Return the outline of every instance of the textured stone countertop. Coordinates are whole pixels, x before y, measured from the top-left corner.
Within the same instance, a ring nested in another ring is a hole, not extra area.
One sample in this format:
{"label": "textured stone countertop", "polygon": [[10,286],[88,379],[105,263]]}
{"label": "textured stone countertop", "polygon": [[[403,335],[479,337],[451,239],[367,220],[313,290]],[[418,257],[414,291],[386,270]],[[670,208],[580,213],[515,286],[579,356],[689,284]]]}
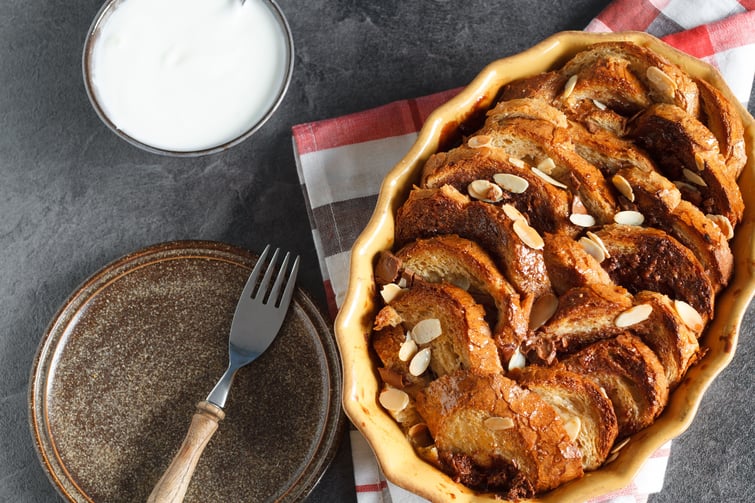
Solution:
{"label": "textured stone countertop", "polygon": [[[58,502],[59,497],[40,466],[29,431],[27,407],[29,372],[39,341],[56,310],[82,281],[114,259],[154,243],[184,239],[217,240],[259,252],[266,241],[303,254],[302,286],[323,306],[324,298],[303,196],[297,178],[291,142],[291,125],[363,110],[403,98],[415,97],[467,84],[489,61],[521,51],[557,31],[582,28],[609,2],[592,0],[418,1],[278,0],[291,25],[296,47],[294,75],[287,95],[274,117],[251,139],[225,153],[194,159],[169,158],[142,152],[116,137],[100,121],[88,102],[81,76],[81,49],[86,32],[101,3],[97,0],[35,2],[8,0],[0,2],[0,349],[0,502]],[[691,428],[674,442],[663,492],[650,498],[652,502],[707,501],[752,501],[755,441],[751,405],[755,390],[755,342],[752,337],[755,310],[745,318],[735,359],[707,391]],[[355,500],[348,440],[345,436],[335,460],[307,501],[326,502]]]}

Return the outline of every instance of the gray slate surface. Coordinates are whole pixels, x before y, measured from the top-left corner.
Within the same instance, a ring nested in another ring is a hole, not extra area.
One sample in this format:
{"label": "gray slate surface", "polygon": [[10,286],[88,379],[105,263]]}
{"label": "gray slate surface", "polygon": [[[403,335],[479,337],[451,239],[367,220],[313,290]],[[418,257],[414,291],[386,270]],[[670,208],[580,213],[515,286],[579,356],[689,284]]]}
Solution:
{"label": "gray slate surface", "polygon": [[[304,254],[301,283],[321,304],[324,300],[314,248],[292,156],[290,126],[361,110],[399,99],[419,96],[467,84],[489,61],[523,50],[556,31],[581,28],[609,2],[592,0],[420,1],[279,1],[293,29],[297,52],[294,79],[279,112],[255,137],[226,153],[194,160],[166,158],[144,153],[118,139],[101,124],[88,103],[82,83],[80,62],[83,38],[101,3],[91,0],[34,2],[7,0],[0,3],[0,329],[0,502],[47,502],[60,500],[38,463],[27,424],[27,386],[30,366],[42,333],[59,306],[80,282],[114,259],[150,244],[177,239],[214,239],[257,250],[269,241]],[[753,311],[746,317],[735,362],[711,386],[689,431],[674,442],[664,492],[651,498],[653,503],[688,501],[751,501],[755,486],[752,453],[755,449],[751,405],[755,387]],[[355,501],[348,443],[345,438],[338,457],[308,501],[316,502]]]}

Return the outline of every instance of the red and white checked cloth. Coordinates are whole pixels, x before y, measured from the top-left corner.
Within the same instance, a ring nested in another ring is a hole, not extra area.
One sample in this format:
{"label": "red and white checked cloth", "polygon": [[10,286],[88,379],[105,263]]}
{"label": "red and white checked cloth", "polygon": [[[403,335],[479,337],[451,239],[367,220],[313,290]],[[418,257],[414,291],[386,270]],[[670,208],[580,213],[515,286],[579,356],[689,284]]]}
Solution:
{"label": "red and white checked cloth", "polygon": [[[459,88],[424,97],[394,102],[378,108],[341,117],[293,126],[293,140],[298,172],[308,205],[312,228],[331,313],[335,315],[347,288],[350,249],[354,241],[365,226],[374,208],[380,184],[384,176],[409,150],[426,118],[433,110],[456,94]],[[755,0],[615,0],[586,27],[586,31],[598,32],[631,30],[645,31],[661,38],[670,44],[717,67],[739,100],[746,105],[752,89],[755,72]],[[351,444],[358,503],[416,503],[424,500],[386,481],[369,446],[359,432],[351,431]],[[661,491],[670,449],[670,442],[658,450],[645,464],[628,488],[592,502],[630,503],[646,502],[649,494]]]}

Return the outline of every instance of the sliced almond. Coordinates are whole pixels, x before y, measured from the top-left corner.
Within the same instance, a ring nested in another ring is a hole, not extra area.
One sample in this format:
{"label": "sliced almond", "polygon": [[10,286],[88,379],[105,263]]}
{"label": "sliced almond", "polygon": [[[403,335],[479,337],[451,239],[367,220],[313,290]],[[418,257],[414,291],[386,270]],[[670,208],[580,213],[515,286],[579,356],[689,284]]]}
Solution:
{"label": "sliced almond", "polygon": [[554,161],[551,157],[547,157],[541,161],[537,164],[537,168],[546,174],[551,175],[556,166]]}
{"label": "sliced almond", "polygon": [[515,426],[514,420],[510,417],[503,417],[494,416],[486,418],[483,422],[485,428],[491,431],[500,431],[509,429]]}
{"label": "sliced almond", "polygon": [[655,90],[663,96],[669,99],[673,99],[677,88],[675,81],[671,77],[656,66],[651,66],[646,71],[646,76]]}
{"label": "sliced almond", "polygon": [[606,255],[601,247],[595,242],[591,239],[585,236],[583,236],[577,241],[583,249],[600,263],[606,259]]}
{"label": "sliced almond", "polygon": [[501,207],[505,215],[512,220],[524,220],[526,223],[526,219],[524,216],[517,208],[512,205],[508,204],[501,205]]}
{"label": "sliced almond", "polygon": [[427,347],[417,352],[410,362],[409,367],[409,371],[411,375],[416,376],[420,376],[426,371],[429,366],[431,359],[431,351],[429,347]]}
{"label": "sliced almond", "polygon": [[614,222],[618,224],[636,226],[641,226],[644,222],[644,215],[637,211],[629,210],[617,212],[614,216]]}
{"label": "sliced almond", "polygon": [[383,286],[380,292],[381,296],[386,304],[390,304],[404,289],[398,285],[394,283],[389,283],[384,285]]}
{"label": "sliced almond", "polygon": [[581,429],[581,419],[576,416],[572,416],[564,422],[564,428],[567,434],[571,441],[575,441],[578,437]]}
{"label": "sliced almond", "polygon": [[479,148],[490,145],[492,140],[488,135],[477,135],[468,139],[467,145],[472,148]]}
{"label": "sliced almond", "polygon": [[610,452],[611,454],[618,453],[621,449],[627,445],[631,438],[632,437],[627,437],[622,440],[613,446],[612,450]]}
{"label": "sliced almond", "polygon": [[592,100],[592,101],[597,108],[601,110],[606,110],[607,108],[607,106],[603,103],[595,99]]}
{"label": "sliced almond", "polygon": [[571,213],[580,214],[586,214],[588,213],[587,209],[579,196],[575,194],[572,199],[571,209]]}
{"label": "sliced almond", "polygon": [[515,369],[524,369],[527,363],[526,359],[517,347],[517,349],[511,357],[508,363],[507,370],[511,371]]}
{"label": "sliced almond", "polygon": [[631,202],[634,202],[635,198],[632,186],[629,183],[623,176],[617,174],[612,177],[612,182],[619,192]]}
{"label": "sliced almond", "polygon": [[569,97],[573,92],[575,87],[578,80],[578,75],[574,73],[567,81],[564,87],[562,98],[565,99]]}
{"label": "sliced almond", "polygon": [[405,340],[400,347],[398,356],[401,361],[406,362],[410,360],[415,355],[418,350],[417,343],[413,339],[410,332],[407,332]]}
{"label": "sliced almond", "polygon": [[707,187],[707,184],[700,175],[686,168],[682,170],[684,178],[695,185],[703,187]]}
{"label": "sliced almond", "polygon": [[546,293],[534,301],[530,312],[529,326],[530,330],[535,330],[545,324],[555,313],[559,304],[558,297],[552,293]]}
{"label": "sliced almond", "polygon": [[572,223],[580,227],[591,227],[595,225],[596,221],[594,217],[588,214],[572,213],[569,218]]}
{"label": "sliced almond", "polygon": [[569,188],[564,184],[555,179],[548,174],[536,167],[532,167],[531,169],[533,173],[534,173],[539,177],[545,181],[559,188],[565,189]]}
{"label": "sliced almond", "polygon": [[706,162],[702,155],[698,152],[696,152],[694,156],[695,162],[697,168],[700,172],[705,170],[706,164]]}
{"label": "sliced almond", "polygon": [[469,194],[472,198],[493,203],[501,201],[503,197],[503,191],[500,186],[487,180],[475,180],[469,184],[467,188]]}
{"label": "sliced almond", "polygon": [[509,157],[509,162],[513,165],[521,169],[523,169],[526,167],[526,163],[521,159],[514,157]]}
{"label": "sliced almond", "polygon": [[440,320],[435,318],[429,318],[420,321],[411,329],[411,338],[418,344],[427,344],[441,335],[442,331]]}
{"label": "sliced almond", "polygon": [[640,304],[628,309],[617,316],[614,323],[619,328],[625,328],[642,322],[648,319],[653,310],[652,304]]}
{"label": "sliced almond", "polygon": [[379,403],[386,409],[393,412],[399,412],[404,410],[409,404],[409,397],[407,393],[396,388],[388,387],[379,394]]}
{"label": "sliced almond", "polygon": [[718,226],[726,238],[727,240],[733,238],[734,234],[734,229],[732,225],[730,220],[726,217],[722,215],[714,214],[706,214],[706,217],[711,220],[714,224]]}
{"label": "sliced almond", "polygon": [[600,247],[604,254],[606,258],[610,258],[610,254],[604,243],[600,237],[591,231],[587,231],[586,236]]}
{"label": "sliced almond", "polygon": [[499,173],[494,175],[493,179],[501,188],[511,193],[518,194],[524,193],[529,186],[529,182],[525,179],[519,176],[507,173]]}
{"label": "sliced almond", "polygon": [[701,333],[704,327],[704,322],[702,317],[696,309],[687,303],[681,300],[674,300],[674,307],[675,309],[686,326],[698,334]]}
{"label": "sliced almond", "polygon": [[533,249],[538,250],[542,250],[544,247],[544,243],[543,239],[536,230],[529,225],[526,221],[527,220],[519,219],[514,221],[513,226],[514,231],[524,244]]}

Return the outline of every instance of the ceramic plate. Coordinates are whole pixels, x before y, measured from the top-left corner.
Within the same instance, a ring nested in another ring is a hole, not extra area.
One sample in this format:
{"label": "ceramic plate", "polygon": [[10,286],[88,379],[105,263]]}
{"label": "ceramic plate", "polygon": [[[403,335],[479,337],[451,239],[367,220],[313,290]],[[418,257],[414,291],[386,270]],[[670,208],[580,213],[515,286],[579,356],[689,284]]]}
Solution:
{"label": "ceramic plate", "polygon": [[[251,253],[216,242],[169,242],[147,248],[114,262],[87,280],[64,304],[45,334],[34,362],[30,392],[30,419],[36,446],[44,467],[59,492],[71,502],[99,502],[144,501],[180,446],[197,402],[204,399],[227,366],[227,339],[237,299],[256,259]],[[238,372],[225,409],[226,417],[202,454],[185,501],[298,501],[310,492],[332,459],[345,422],[339,406],[341,379],[337,350],[328,324],[308,296],[298,289],[279,336],[258,360]]]}

